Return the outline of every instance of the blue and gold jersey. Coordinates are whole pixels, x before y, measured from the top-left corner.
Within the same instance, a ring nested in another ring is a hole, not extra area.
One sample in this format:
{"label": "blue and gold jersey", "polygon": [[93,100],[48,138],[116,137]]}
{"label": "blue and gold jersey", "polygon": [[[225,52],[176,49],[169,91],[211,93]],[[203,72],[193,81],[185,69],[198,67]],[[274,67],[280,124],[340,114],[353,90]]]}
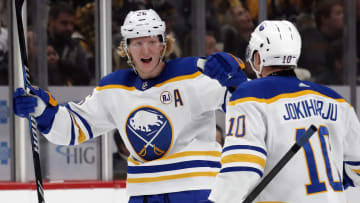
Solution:
{"label": "blue and gold jersey", "polygon": [[346,163],[347,175],[349,184],[360,185],[360,147],[360,125],[357,117],[352,107],[336,92],[326,87],[306,81],[300,81],[296,77],[271,76],[244,83],[234,92],[227,107],[226,122],[226,138],[221,159],[222,167],[216,181],[216,186],[209,197],[217,203],[241,202],[263,176],[267,174],[311,124],[315,125],[318,130],[304,146],[275,177],[260,194],[255,202],[346,202],[343,186],[344,181],[343,164]]}
{"label": "blue and gold jersey", "polygon": [[67,145],[75,145],[114,129],[118,129],[130,153],[127,180],[127,189],[129,196],[140,195],[157,194],[199,189],[210,189],[220,168],[221,149],[215,138],[216,126],[215,111],[222,108],[227,94],[226,88],[221,86],[217,81],[210,78],[200,72],[196,66],[197,58],[190,57],[177,59],[167,62],[163,71],[156,79],[143,80],[130,69],[116,71],[103,78],[92,94],[79,104],[70,103],[65,107],[61,107],[56,115],[53,125],[49,133],[45,136],[53,143]]}

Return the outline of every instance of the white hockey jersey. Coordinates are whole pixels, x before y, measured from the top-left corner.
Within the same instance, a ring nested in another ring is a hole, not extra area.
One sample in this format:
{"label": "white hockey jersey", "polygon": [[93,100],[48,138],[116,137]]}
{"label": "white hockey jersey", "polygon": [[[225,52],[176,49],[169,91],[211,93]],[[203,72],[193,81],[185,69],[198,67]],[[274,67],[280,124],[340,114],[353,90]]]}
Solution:
{"label": "white hockey jersey", "polygon": [[113,129],[117,128],[130,153],[130,157],[128,162],[127,191],[130,196],[167,193],[187,190],[210,189],[220,168],[221,146],[216,142],[215,129],[216,124],[215,111],[222,108],[226,100],[227,90],[216,81],[201,73],[196,66],[197,58],[191,57],[177,59],[167,62],[164,70],[158,78],[147,80],[141,80],[131,69],[125,70],[119,70],[103,78],[92,94],[79,104],[70,103],[64,107],[60,107],[56,115],[50,132],[45,135],[50,142],[63,145],[76,145]]}
{"label": "white hockey jersey", "polygon": [[[221,160],[222,167],[216,179],[216,185],[210,195],[210,199],[218,203],[238,203],[245,199],[246,195],[253,189],[263,176],[267,174],[305,131],[313,123],[318,129],[311,138],[284,167],[256,198],[254,202],[286,202],[290,203],[321,202],[331,203],[346,202],[346,198],[343,190],[343,184],[360,186],[360,125],[353,108],[338,94],[329,88],[306,81],[300,81],[296,77],[270,76],[242,84],[233,94],[227,108],[226,123],[226,138]],[[346,174],[343,176],[343,165],[346,161]]]}

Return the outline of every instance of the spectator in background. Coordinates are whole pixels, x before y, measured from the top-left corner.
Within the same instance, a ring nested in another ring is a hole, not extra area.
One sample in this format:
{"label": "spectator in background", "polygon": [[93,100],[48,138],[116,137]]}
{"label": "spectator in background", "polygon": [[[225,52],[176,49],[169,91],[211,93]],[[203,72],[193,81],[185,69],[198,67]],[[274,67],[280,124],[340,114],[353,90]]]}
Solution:
{"label": "spectator in background", "polygon": [[332,42],[329,46],[325,53],[326,60],[326,64],[325,64],[327,68],[324,72],[324,73],[320,75],[318,79],[319,83],[326,84],[339,85],[344,84],[344,76],[343,55],[343,51],[342,42],[341,40],[337,40],[333,42]]}
{"label": "spectator in background", "polygon": [[208,56],[209,56],[214,53],[220,51],[217,46],[217,41],[213,32],[208,31],[207,33],[206,31],[205,42],[205,55]]}
{"label": "spectator in background", "polygon": [[254,24],[247,9],[240,5],[231,8],[232,20],[233,20],[232,25],[224,25],[221,31],[222,40],[224,43],[224,51],[232,53],[241,58],[245,58],[245,51],[252,31],[254,27]]}
{"label": "spectator in background", "polygon": [[316,26],[315,20],[314,13],[313,11],[316,4],[316,1],[310,0],[303,0],[299,3],[300,8],[299,13],[296,17],[296,28],[297,26],[298,30],[302,30],[310,28],[315,28]]}
{"label": "spectator in background", "polygon": [[302,37],[302,54],[299,60],[299,66],[306,68],[311,71],[312,79],[316,82],[320,81],[322,76],[321,75],[328,70],[326,66],[327,64],[326,52],[329,48],[329,44],[337,40],[341,40],[344,27],[343,16],[343,6],[342,1],[336,0],[329,0],[325,1],[319,1],[316,6],[315,16],[316,28],[309,27],[299,31]]}
{"label": "spectator in background", "polygon": [[216,125],[216,140],[221,146],[222,148],[224,144],[224,142],[223,131],[221,127],[218,125]]}
{"label": "spectator in background", "polygon": [[75,14],[73,8],[64,2],[60,2],[52,5],[49,12],[48,27],[48,45],[53,47],[59,57],[56,63],[48,63],[49,85],[65,85],[69,86],[76,85],[88,85],[90,80],[90,75],[88,67],[88,63],[86,53],[80,44],[79,40],[73,39],[72,35],[74,31],[74,20]]}
{"label": "spectator in background", "polygon": [[[296,18],[299,13],[303,3],[311,3],[308,1],[314,1],[312,0],[267,0],[267,19],[286,19],[292,22],[294,22]],[[252,19],[258,21],[259,5],[259,1],[249,0],[242,0],[244,6],[248,8],[249,10],[250,15]]]}
{"label": "spectator in background", "polygon": [[0,85],[7,85],[8,83],[8,32],[7,28],[3,27],[0,21]]}
{"label": "spectator in background", "polygon": [[[243,59],[245,58],[245,54],[247,45],[250,38],[251,33],[254,27],[254,24],[251,17],[249,11],[239,2],[233,3],[237,1],[232,1],[231,7],[232,21],[231,25],[227,24],[222,27],[221,32],[221,39],[224,44],[224,51],[229,52]],[[256,77],[250,66],[247,63],[245,71],[249,78],[256,78]]]}

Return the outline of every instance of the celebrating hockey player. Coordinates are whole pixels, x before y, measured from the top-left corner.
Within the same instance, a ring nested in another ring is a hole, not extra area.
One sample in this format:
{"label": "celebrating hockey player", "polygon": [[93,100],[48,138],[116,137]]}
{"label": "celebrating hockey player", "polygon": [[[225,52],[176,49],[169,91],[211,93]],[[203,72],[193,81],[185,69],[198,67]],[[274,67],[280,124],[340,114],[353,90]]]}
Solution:
{"label": "celebrating hockey player", "polygon": [[211,201],[218,203],[241,203],[257,184],[263,176],[267,174],[311,124],[316,125],[317,131],[298,153],[291,159],[257,197],[254,202],[326,202],[330,203],[347,202],[344,190],[346,186],[360,186],[360,124],[352,106],[346,102],[344,98],[334,91],[326,87],[307,81],[301,81],[295,76],[294,69],[300,56],[301,44],[301,38],[295,26],[287,21],[264,21],[256,27],[251,36],[247,52],[247,59],[251,64],[259,79],[257,79],[241,84],[232,95],[226,111],[226,138],[221,160],[222,167],[216,179],[216,184],[209,197]]}
{"label": "celebrating hockey player", "polygon": [[[130,154],[128,161],[127,188],[131,203],[146,202],[188,203],[206,201],[210,192],[211,187],[220,168],[221,146],[216,142],[215,129],[216,124],[215,111],[224,107],[229,98],[229,87],[237,86],[246,80],[246,75],[240,68],[245,68],[241,60],[227,53],[219,52],[208,57],[204,66],[203,60],[196,57],[181,58],[169,61],[164,61],[164,56],[168,54],[173,41],[165,35],[165,25],[156,12],[150,9],[133,11],[128,14],[121,29],[123,39],[122,46],[122,54],[128,58],[128,62],[133,69],[119,70],[104,77],[90,95],[81,103],[70,102],[64,106],[59,106],[54,98],[47,92],[41,89],[31,88],[31,93],[35,96],[26,96],[23,89],[17,89],[14,94],[14,111],[16,115],[24,117],[30,114],[37,118],[37,127],[51,143],[63,145],[76,145],[114,129],[118,129]],[[199,67],[204,67],[204,72],[200,71]]]}

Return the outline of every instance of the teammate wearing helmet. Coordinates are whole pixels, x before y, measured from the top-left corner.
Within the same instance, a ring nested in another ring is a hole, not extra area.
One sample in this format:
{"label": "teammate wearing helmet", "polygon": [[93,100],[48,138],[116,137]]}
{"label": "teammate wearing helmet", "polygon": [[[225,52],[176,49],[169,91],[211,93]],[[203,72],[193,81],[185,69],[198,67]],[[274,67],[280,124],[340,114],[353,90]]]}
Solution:
{"label": "teammate wearing helmet", "polygon": [[221,159],[222,167],[210,195],[209,199],[217,203],[235,203],[242,202],[264,175],[269,172],[311,124],[317,126],[317,131],[298,153],[290,161],[264,189],[253,202],[346,202],[346,197],[343,191],[346,186],[360,186],[360,124],[353,108],[336,92],[326,87],[307,81],[297,79],[294,72],[301,51],[301,38],[295,26],[287,21],[264,21],[256,27],[251,36],[248,47],[248,59],[259,78],[240,85],[232,95],[226,111],[226,138]]}
{"label": "teammate wearing helmet", "polygon": [[37,127],[51,143],[66,145],[76,145],[114,129],[118,130],[129,152],[127,182],[126,188],[130,198],[129,202],[133,203],[144,202],[148,203],[155,202],[179,203],[188,202],[199,202],[207,200],[211,187],[220,168],[221,147],[216,141],[215,129],[216,125],[215,111],[224,107],[230,95],[229,88],[246,81],[246,75],[239,69],[245,67],[241,60],[229,54],[221,52],[215,53],[207,58],[204,66],[204,60],[197,57],[181,58],[169,61],[164,61],[164,55],[168,54],[173,41],[165,35],[165,24],[153,10],[137,10],[129,13],[121,29],[123,40],[121,47],[121,54],[128,57],[128,62],[133,69],[119,70],[104,77],[93,91],[92,95],[88,96],[84,102],[78,104],[71,102],[64,106],[59,107],[51,95],[43,90],[31,88],[34,97],[24,96],[24,89],[17,89],[14,95],[14,112],[19,116],[33,115],[37,121]]}

